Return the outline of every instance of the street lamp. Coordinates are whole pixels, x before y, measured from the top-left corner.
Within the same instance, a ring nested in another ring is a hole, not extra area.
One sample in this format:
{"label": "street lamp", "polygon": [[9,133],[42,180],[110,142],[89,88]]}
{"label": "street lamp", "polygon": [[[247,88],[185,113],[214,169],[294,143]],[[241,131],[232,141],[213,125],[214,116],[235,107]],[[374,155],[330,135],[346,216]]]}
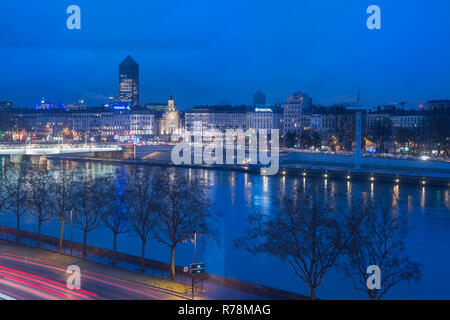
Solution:
{"label": "street lamp", "polygon": [[194,263],[196,263],[196,248],[197,238],[197,234],[195,231],[194,236]]}
{"label": "street lamp", "polygon": [[73,243],[72,238],[73,234],[72,229],[73,231],[72,225],[73,227],[72,209],[70,212],[70,218],[71,230],[70,228],[71,232],[70,238],[71,244],[71,257],[73,254]]}
{"label": "street lamp", "polygon": [[[192,284],[192,297],[194,300],[195,294],[195,289],[196,283],[194,274],[192,272],[192,264],[191,266]],[[196,263],[196,250],[197,236],[197,232],[195,232],[194,235],[194,240],[193,238],[194,246],[194,266]]]}

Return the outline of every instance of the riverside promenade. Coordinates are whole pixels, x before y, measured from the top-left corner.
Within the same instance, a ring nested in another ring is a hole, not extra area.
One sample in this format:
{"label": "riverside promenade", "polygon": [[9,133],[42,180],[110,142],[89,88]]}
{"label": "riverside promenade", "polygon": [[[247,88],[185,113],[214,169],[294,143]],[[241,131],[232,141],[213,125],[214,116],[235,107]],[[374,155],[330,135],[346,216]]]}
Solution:
{"label": "riverside promenade", "polygon": [[[355,168],[353,154],[334,153],[308,152],[290,149],[280,152],[278,175],[288,175],[319,178],[381,182],[401,184],[432,185],[450,187],[450,161],[425,160],[402,157],[362,156],[360,168]],[[163,146],[153,145],[133,146],[120,153],[100,153],[53,155],[47,158],[52,159],[83,161],[94,161],[120,165],[140,165],[175,166],[171,160],[171,151],[174,146],[168,145]],[[260,174],[261,166],[257,165],[236,164],[232,165],[222,164],[209,165],[205,164],[181,164],[177,167],[208,169],[213,170],[229,170]]]}

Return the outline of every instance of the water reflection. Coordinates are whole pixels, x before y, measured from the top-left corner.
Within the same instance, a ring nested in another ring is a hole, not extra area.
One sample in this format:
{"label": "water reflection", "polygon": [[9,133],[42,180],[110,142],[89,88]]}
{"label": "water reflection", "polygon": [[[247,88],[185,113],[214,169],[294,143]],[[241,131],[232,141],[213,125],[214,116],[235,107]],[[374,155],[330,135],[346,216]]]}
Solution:
{"label": "water reflection", "polygon": [[423,210],[425,209],[426,192],[426,191],[425,187],[422,187],[421,197],[420,201],[420,205]]}
{"label": "water reflection", "polygon": [[263,192],[266,193],[268,192],[269,188],[269,178],[266,176],[264,176],[262,177],[263,181]]}
{"label": "water reflection", "polygon": [[392,198],[392,206],[395,207],[398,205],[399,193],[399,187],[400,186],[396,185],[393,187]]}
{"label": "water reflection", "polygon": [[446,207],[450,210],[449,194],[449,192],[447,189],[445,192],[445,203]]}
{"label": "water reflection", "polygon": [[352,206],[352,183],[349,181],[347,181],[346,186],[347,186],[347,190],[346,194],[347,198],[347,207],[350,209]]}
{"label": "water reflection", "polygon": [[370,196],[373,201],[374,198],[374,184],[375,183],[371,182],[370,187]]}
{"label": "water reflection", "polygon": [[413,211],[413,197],[410,195],[408,195],[408,212],[410,215]]}
{"label": "water reflection", "polygon": [[235,187],[236,179],[236,173],[234,172],[230,172],[230,178],[229,180],[230,186]]}

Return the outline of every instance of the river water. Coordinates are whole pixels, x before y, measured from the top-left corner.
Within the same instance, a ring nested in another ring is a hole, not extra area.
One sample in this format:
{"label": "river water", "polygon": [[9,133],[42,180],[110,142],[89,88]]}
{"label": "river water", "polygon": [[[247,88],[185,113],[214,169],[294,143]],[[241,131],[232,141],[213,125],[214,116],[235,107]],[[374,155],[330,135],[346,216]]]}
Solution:
{"label": "river water", "polygon": [[[209,187],[208,192],[215,206],[223,215],[219,220],[219,241],[207,241],[200,237],[197,246],[197,262],[201,261],[205,262],[207,271],[226,276],[303,294],[308,294],[308,287],[294,274],[289,265],[275,258],[262,255],[254,256],[234,246],[233,241],[244,234],[247,216],[256,210],[268,214],[276,210],[276,198],[280,191],[290,193],[296,186],[309,184],[313,182],[323,185],[322,193],[327,194],[334,192],[338,195],[340,206],[350,207],[351,203],[350,195],[368,197],[385,202],[397,201],[399,211],[409,216],[412,228],[406,242],[406,248],[411,259],[424,265],[424,276],[418,284],[401,284],[391,289],[386,298],[395,299],[450,299],[450,229],[450,188],[415,185],[402,185],[396,186],[387,183],[351,182],[336,180],[313,180],[309,178],[286,176],[263,177],[259,175],[228,171],[218,171],[198,169],[180,169],[187,175],[200,176],[206,180]],[[337,272],[333,271],[326,275],[323,283],[317,290],[317,296],[326,299],[365,299],[366,295],[353,289],[352,281]],[[92,162],[68,162],[50,161],[49,169],[64,165],[69,167],[82,166],[98,174],[112,173],[117,169],[127,171],[128,167]],[[112,236],[108,229],[100,228],[88,234],[88,244],[112,249]],[[118,237],[118,250],[123,252],[140,255],[140,243],[138,238],[125,234]],[[147,246],[146,257],[169,262],[169,248],[155,241],[150,241]],[[183,266],[193,262],[194,249],[191,241],[177,247],[175,264]],[[50,221],[43,228],[43,233],[57,237],[59,227],[56,221]],[[0,216],[0,224],[15,227],[15,215],[3,212]],[[27,216],[23,217],[23,229],[36,232],[36,223],[32,217]],[[74,240],[82,242],[82,233],[74,227]],[[65,229],[65,238],[69,238],[70,226]]]}

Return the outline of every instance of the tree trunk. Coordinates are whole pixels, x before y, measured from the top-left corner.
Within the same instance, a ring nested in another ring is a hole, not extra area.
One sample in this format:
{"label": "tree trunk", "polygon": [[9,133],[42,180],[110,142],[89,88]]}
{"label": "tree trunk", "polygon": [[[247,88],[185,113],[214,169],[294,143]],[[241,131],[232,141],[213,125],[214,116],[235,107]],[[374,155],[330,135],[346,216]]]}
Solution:
{"label": "tree trunk", "polygon": [[18,244],[20,241],[20,215],[18,214],[16,214],[17,222],[17,226],[16,241]]}
{"label": "tree trunk", "polygon": [[142,240],[141,257],[141,272],[144,273],[145,271],[145,264],[144,266],[145,260],[145,250],[146,240]]}
{"label": "tree trunk", "polygon": [[115,268],[116,264],[116,260],[117,246],[117,233],[114,233],[113,239],[114,237],[113,249],[113,253],[112,264]]}
{"label": "tree trunk", "polygon": [[58,253],[62,253],[63,245],[63,235],[64,231],[65,221],[66,220],[62,219],[61,222],[60,237]]}
{"label": "tree trunk", "polygon": [[41,226],[42,222],[40,220],[38,223],[38,228],[37,243],[38,248],[40,248],[41,244]]}
{"label": "tree trunk", "polygon": [[86,259],[86,254],[87,238],[87,231],[84,231],[83,240],[83,259]]}
{"label": "tree trunk", "polygon": [[315,292],[316,288],[312,286],[310,286],[310,296],[311,300],[316,300],[316,297]]}
{"label": "tree trunk", "polygon": [[172,246],[171,249],[171,264],[170,264],[171,280],[174,281],[175,279],[175,246]]}

